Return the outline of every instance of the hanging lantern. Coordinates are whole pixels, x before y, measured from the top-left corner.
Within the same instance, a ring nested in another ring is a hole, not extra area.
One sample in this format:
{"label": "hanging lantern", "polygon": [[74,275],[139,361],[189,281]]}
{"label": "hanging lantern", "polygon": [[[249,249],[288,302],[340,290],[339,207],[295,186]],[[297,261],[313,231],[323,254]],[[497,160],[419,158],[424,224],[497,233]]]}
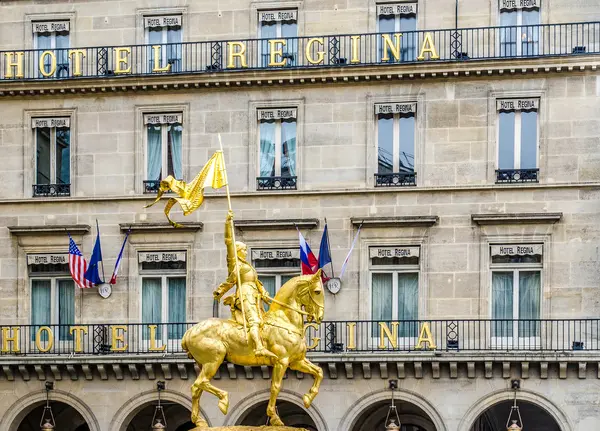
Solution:
{"label": "hanging lantern", "polygon": [[517,424],[517,420],[512,420],[512,424],[507,428],[507,431],[522,431],[523,428],[521,427]]}
{"label": "hanging lantern", "polygon": [[[512,407],[511,405],[511,409],[506,425],[506,431],[523,431],[523,422],[521,417],[519,408],[517,404],[517,392],[518,386],[513,385],[514,391],[514,402]],[[513,419],[514,411],[519,419]]]}
{"label": "hanging lantern", "polygon": [[54,389],[54,382],[45,382],[46,396],[46,404],[44,407],[42,415],[40,422],[40,431],[50,431],[55,430],[55,421],[51,407],[49,401],[49,392]]}
{"label": "hanging lantern", "polygon": [[397,388],[397,380],[389,380],[389,387],[392,392],[392,397],[391,404],[388,411],[385,422],[386,426],[386,431],[400,431],[401,427],[400,419],[394,401],[394,392]]}
{"label": "hanging lantern", "polygon": [[161,404],[160,394],[165,388],[165,381],[158,381],[157,384],[158,398],[158,402],[155,409],[154,415],[152,419],[151,426],[151,431],[166,431],[167,427],[166,428],[167,423],[163,408]]}

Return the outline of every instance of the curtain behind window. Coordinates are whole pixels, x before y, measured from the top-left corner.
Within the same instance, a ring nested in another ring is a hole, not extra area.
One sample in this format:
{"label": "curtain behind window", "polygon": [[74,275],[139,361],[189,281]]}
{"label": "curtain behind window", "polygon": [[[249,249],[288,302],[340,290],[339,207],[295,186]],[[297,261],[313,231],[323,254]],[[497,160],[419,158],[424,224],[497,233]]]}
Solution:
{"label": "curtain behind window", "polygon": [[153,125],[149,124],[147,127],[147,180],[161,180],[162,162],[162,158],[161,125]]}
{"label": "curtain behind window", "polygon": [[504,57],[507,56],[517,56],[517,25],[518,11],[512,11],[510,12],[501,12],[500,17],[500,26],[505,27],[499,29],[500,33],[500,55]]}
{"label": "curtain behind window", "polygon": [[[504,272],[494,271],[492,274],[492,319],[508,319],[513,319],[513,272]],[[511,320],[507,321],[492,322],[492,337],[511,337],[513,333],[513,322]]]}
{"label": "curtain behind window", "polygon": [[168,174],[173,176],[177,179],[183,179],[182,168],[182,126],[179,124],[172,124],[168,126],[168,143],[169,147],[168,162]]}
{"label": "curtain behind window", "polygon": [[531,112],[521,112],[521,153],[520,168],[525,169],[533,169],[537,167],[537,114],[536,110]]}
{"label": "curtain behind window", "polygon": [[[159,325],[156,333],[159,338],[161,333],[160,329],[162,322],[162,297],[161,278],[143,278],[142,283],[142,323],[147,324],[155,324]],[[143,330],[143,340],[149,340],[149,328],[145,326]]]}
{"label": "curtain behind window", "polygon": [[515,133],[515,112],[499,112],[499,136],[498,165],[498,169],[515,169],[514,139]]}
{"label": "curtain behind window", "polygon": [[[184,277],[168,278],[168,323],[170,323],[168,331],[168,339],[181,339],[185,331],[186,313],[186,280]],[[180,323],[177,325],[173,325],[173,323]]]}
{"label": "curtain behind window", "polygon": [[[272,275],[274,276],[260,276],[260,280],[262,283],[264,288],[268,293],[270,297],[274,297],[276,293],[276,276]],[[269,307],[267,303],[263,303],[263,308],[267,311]]]}
{"label": "curtain behind window", "polygon": [[298,41],[297,36],[297,22],[282,22],[281,27],[282,38],[286,39],[286,44],[283,48],[284,54],[288,54],[289,56],[286,62],[286,65],[292,65],[292,66],[297,64]]}
{"label": "curtain behind window", "polygon": [[[36,59],[36,66],[38,65],[39,57],[43,52],[47,50],[51,50],[51,40],[52,36],[48,33],[36,33],[37,37],[36,42],[36,46],[38,50],[35,55]],[[47,56],[43,64],[46,73],[50,72],[51,64],[51,60],[50,56]],[[44,78],[40,71],[39,72],[39,67],[36,67],[37,73],[39,78]]]}
{"label": "curtain behind window", "polygon": [[58,321],[59,325],[69,325],[67,326],[61,326],[59,332],[59,340],[71,340],[72,336],[69,332],[69,326],[75,324],[75,292],[73,280],[57,280],[58,296]]}
{"label": "curtain behind window", "polygon": [[[393,42],[394,40],[393,34],[396,32],[395,27],[395,16],[383,16],[383,15],[379,17],[379,33],[388,33]],[[383,41],[381,35],[377,36],[378,52],[378,57],[377,61],[380,62],[384,55],[383,50]],[[390,61],[393,61],[393,57],[391,52],[388,52],[388,56],[390,59]]]}
{"label": "curtain behind window", "polygon": [[416,58],[416,52],[417,38],[416,27],[417,21],[416,16],[400,16],[400,32],[402,33],[401,40],[401,61],[414,61]]}
{"label": "curtain behind window", "polygon": [[373,337],[379,337],[379,321],[389,323],[392,319],[392,297],[393,281],[391,273],[372,273],[372,312],[371,317],[373,321]]}
{"label": "curtain behind window", "polygon": [[400,322],[399,337],[414,337],[418,336],[418,311],[418,301],[419,297],[418,290],[418,273],[398,273],[398,320],[403,321],[414,321],[412,322]]}
{"label": "curtain behind window", "polygon": [[540,319],[541,281],[540,271],[519,271],[519,318],[525,321],[519,323],[519,337],[531,337],[540,335],[539,322],[533,321],[527,321],[529,319],[535,320]]}
{"label": "curtain behind window", "polygon": [[282,144],[281,155],[281,176],[296,176],[296,121],[281,121],[281,140]]}
{"label": "curtain behind window", "polygon": [[57,52],[56,50],[57,66],[57,76],[69,76],[68,61],[68,48],[70,47],[69,38],[69,33],[64,32],[62,33],[56,33],[56,44]]}
{"label": "curtain behind window", "polygon": [[[31,325],[37,325],[31,328],[31,339],[35,341],[35,335],[41,326],[51,325],[51,280],[40,280],[32,279],[31,302]],[[41,336],[41,341],[48,341],[48,336],[45,330]]]}
{"label": "curtain behind window", "polygon": [[539,51],[539,33],[540,15],[539,10],[522,10],[522,21],[523,27],[520,28],[521,33],[522,55],[538,55]]}
{"label": "curtain behind window", "polygon": [[[152,71],[154,67],[154,51],[152,46],[159,45],[161,46],[161,54],[165,48],[162,42],[162,28],[158,27],[153,28],[148,28],[148,42],[149,46],[147,48],[148,68],[148,72]],[[159,59],[159,65],[164,66],[162,63],[162,59]]]}
{"label": "curtain behind window", "polygon": [[169,27],[167,31],[167,43],[169,44],[167,48],[167,60],[171,65],[170,72],[180,72],[182,69],[181,61],[182,57],[182,32],[180,27]]}
{"label": "curtain behind window", "polygon": [[[273,39],[277,38],[277,22],[261,22],[261,30],[260,39]],[[262,67],[268,67],[270,60],[270,52],[268,40],[264,40],[260,42],[261,49]]]}
{"label": "curtain behind window", "polygon": [[270,177],[275,176],[275,123],[261,122],[260,125],[260,177]]}
{"label": "curtain behind window", "polygon": [[400,136],[399,139],[400,147],[399,158],[400,156],[399,165],[399,172],[414,173],[415,145],[415,117],[414,116],[400,116],[399,121],[399,132]]}

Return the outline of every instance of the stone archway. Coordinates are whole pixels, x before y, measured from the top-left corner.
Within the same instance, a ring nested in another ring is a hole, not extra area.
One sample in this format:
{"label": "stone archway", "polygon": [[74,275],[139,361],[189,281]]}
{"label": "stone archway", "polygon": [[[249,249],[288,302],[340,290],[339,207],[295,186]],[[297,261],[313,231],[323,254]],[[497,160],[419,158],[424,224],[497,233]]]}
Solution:
{"label": "stone archway", "polygon": [[[522,401],[518,403],[521,415],[524,421],[524,427],[529,431],[562,431],[558,423],[554,420],[552,416],[542,408],[530,402]],[[508,417],[511,411],[512,401],[502,401],[490,407],[481,414],[480,414],[471,427],[469,431],[494,431],[498,429],[504,429],[507,423]],[[516,420],[516,414],[511,417]]]}
{"label": "stone archway", "polygon": [[[387,389],[363,396],[343,417],[338,427],[338,431],[385,431],[385,421],[391,402],[391,392]],[[402,431],[446,431],[446,427],[440,415],[433,405],[416,393],[404,390],[398,390],[395,394],[395,401],[402,425]]]}
{"label": "stone archway", "polygon": [[[55,401],[51,401],[50,406],[55,420],[56,428],[65,431],[90,431],[89,427],[82,415],[78,413],[76,409],[66,403]],[[17,431],[38,431],[40,428],[40,422],[46,402],[39,402],[30,406],[29,410],[20,421],[16,428]]]}

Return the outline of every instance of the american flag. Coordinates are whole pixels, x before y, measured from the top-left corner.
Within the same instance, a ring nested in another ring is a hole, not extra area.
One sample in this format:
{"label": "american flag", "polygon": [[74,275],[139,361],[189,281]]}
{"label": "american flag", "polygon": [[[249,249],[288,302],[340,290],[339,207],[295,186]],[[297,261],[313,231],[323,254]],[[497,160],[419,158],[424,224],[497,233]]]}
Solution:
{"label": "american flag", "polygon": [[84,278],[84,274],[87,269],[87,263],[80,251],[71,237],[69,236],[70,241],[69,248],[69,267],[71,275],[76,284],[81,288],[89,288],[94,287],[92,283]]}

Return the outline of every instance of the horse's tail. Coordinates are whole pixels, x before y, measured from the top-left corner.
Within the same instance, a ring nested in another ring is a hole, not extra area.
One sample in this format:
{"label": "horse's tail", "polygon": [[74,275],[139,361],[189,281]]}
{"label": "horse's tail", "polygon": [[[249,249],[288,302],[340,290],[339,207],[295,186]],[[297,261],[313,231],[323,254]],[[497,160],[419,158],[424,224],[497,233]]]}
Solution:
{"label": "horse's tail", "polygon": [[194,359],[192,355],[189,351],[187,346],[188,340],[188,336],[190,329],[188,329],[185,333],[181,341],[181,345],[184,352],[186,352],[189,359]]}

